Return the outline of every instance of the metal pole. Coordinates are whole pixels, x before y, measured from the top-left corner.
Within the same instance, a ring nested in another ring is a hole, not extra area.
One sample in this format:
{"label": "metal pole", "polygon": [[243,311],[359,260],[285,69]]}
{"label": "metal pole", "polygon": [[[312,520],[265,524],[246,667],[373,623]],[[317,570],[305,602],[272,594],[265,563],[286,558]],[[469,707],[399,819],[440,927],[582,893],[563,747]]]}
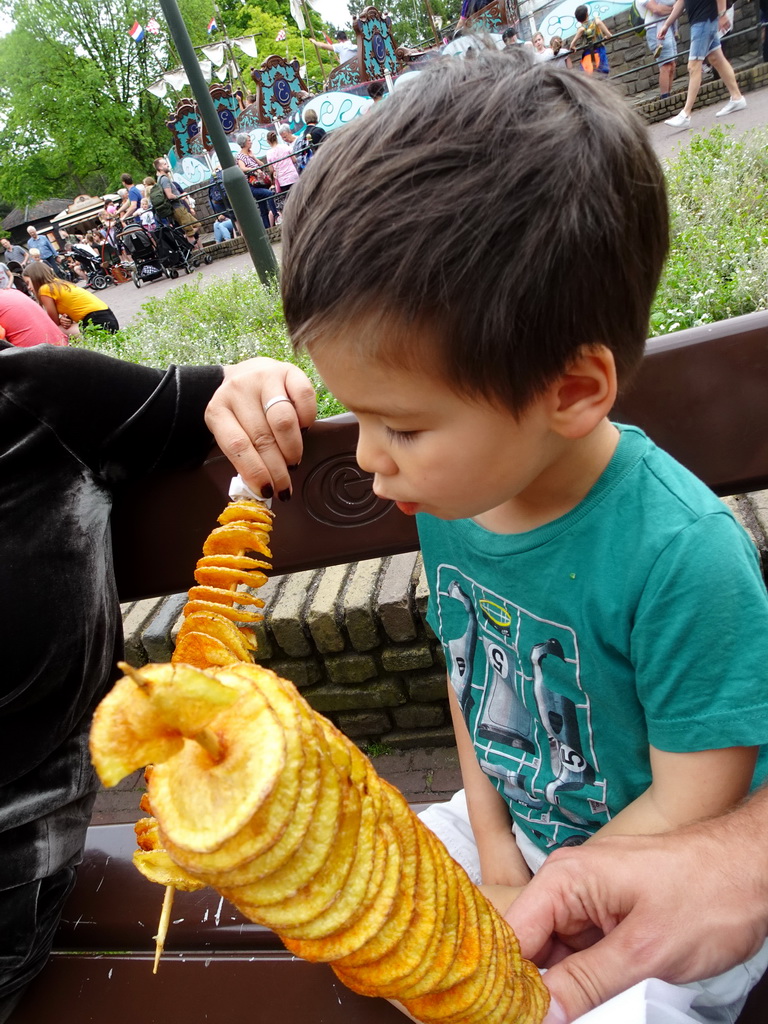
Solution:
{"label": "metal pole", "polygon": [[441,45],[441,39],[438,33],[435,23],[434,14],[429,0],[424,0],[425,5],[428,15],[431,27],[437,44]]}
{"label": "metal pole", "polygon": [[207,128],[222,169],[222,179],[244,237],[255,268],[262,282],[268,284],[274,282],[278,274],[277,261],[264,229],[257,207],[245,176],[235,162],[226,136],[218,117],[176,0],[160,0],[160,5],[187,75],[190,85]]}

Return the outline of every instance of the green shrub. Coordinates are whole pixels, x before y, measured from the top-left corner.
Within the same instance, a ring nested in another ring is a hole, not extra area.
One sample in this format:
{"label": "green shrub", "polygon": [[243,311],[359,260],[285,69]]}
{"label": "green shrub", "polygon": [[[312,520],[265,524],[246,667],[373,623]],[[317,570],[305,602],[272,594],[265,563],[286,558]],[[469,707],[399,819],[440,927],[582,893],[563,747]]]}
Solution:
{"label": "green shrub", "polygon": [[696,136],[676,160],[666,168],[672,228],[672,242],[668,261],[652,308],[651,334],[655,336],[768,308],[768,131],[753,131],[738,138],[718,127],[703,135]]}
{"label": "green shrub", "polygon": [[183,365],[199,365],[235,363],[258,355],[291,362],[301,367],[312,380],[318,395],[319,417],[325,417],[343,411],[343,407],[331,396],[320,380],[308,356],[304,353],[297,356],[293,353],[284,321],[278,289],[262,287],[255,271],[241,271],[226,279],[216,279],[207,284],[200,278],[144,303],[139,314],[132,323],[113,335],[97,327],[86,328],[79,344],[131,362],[162,368],[172,363]]}

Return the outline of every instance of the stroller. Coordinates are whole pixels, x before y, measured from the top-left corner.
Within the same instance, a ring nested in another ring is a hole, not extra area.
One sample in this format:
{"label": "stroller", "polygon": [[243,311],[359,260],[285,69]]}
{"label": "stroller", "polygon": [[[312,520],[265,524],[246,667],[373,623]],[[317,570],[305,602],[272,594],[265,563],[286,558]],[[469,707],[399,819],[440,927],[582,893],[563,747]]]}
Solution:
{"label": "stroller", "polygon": [[178,276],[177,272],[172,275],[162,262],[153,242],[142,226],[134,225],[121,232],[118,236],[119,245],[125,250],[133,261],[132,278],[134,285],[139,289],[143,283],[150,283],[164,276]]}
{"label": "stroller", "polygon": [[87,276],[87,284],[96,290],[101,290],[116,282],[109,270],[104,266],[99,258],[87,249],[76,243],[71,247],[71,256],[81,267]]}
{"label": "stroller", "polygon": [[182,228],[167,222],[161,222],[155,233],[155,244],[158,258],[170,277],[177,278],[180,268],[189,274],[204,261],[207,265],[212,262],[212,256],[195,249],[188,240]]}

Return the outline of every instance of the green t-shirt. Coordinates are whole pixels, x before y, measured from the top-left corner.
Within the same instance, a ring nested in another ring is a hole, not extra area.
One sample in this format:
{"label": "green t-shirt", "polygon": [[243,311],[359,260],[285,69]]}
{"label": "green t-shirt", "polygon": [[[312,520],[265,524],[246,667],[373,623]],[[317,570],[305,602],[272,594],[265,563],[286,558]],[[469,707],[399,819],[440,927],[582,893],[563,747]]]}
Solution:
{"label": "green t-shirt", "polygon": [[[634,427],[621,427],[621,438],[611,462],[584,500],[566,515],[529,533],[505,535],[491,533],[470,520],[446,522],[420,514],[418,526],[430,588],[429,622],[444,644],[451,682],[459,700],[480,764],[506,799],[517,823],[542,850],[581,843],[650,785],[649,744],[671,753],[768,743],[768,601],[753,544],[725,506],[702,483]],[[754,779],[764,778],[768,751],[763,749]]]}

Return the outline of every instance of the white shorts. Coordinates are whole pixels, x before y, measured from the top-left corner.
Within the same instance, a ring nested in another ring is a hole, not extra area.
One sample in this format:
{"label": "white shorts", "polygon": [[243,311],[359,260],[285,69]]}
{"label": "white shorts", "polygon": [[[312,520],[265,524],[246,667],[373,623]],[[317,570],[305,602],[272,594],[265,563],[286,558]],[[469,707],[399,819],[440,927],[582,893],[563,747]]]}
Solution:
{"label": "white shorts", "polygon": [[[672,986],[654,981],[650,988],[646,982],[630,991],[633,999],[641,998],[646,1002],[644,1015],[638,1014],[637,1019],[645,1024],[662,1024],[693,1021],[699,1024],[735,1024],[748,995],[768,968],[768,941],[758,953],[743,964],[712,978],[681,986]],[[465,794],[462,789],[447,803],[431,805],[418,816],[442,841],[453,858],[461,864],[474,883],[479,884],[481,878],[478,853],[469,821]],[[513,829],[519,848],[532,872],[536,872],[547,857],[523,832]],[[596,1024],[604,1019],[599,1009],[578,1019],[585,1024]],[[609,1020],[630,1024],[630,1017],[616,1005],[612,1011],[615,1015]]]}

